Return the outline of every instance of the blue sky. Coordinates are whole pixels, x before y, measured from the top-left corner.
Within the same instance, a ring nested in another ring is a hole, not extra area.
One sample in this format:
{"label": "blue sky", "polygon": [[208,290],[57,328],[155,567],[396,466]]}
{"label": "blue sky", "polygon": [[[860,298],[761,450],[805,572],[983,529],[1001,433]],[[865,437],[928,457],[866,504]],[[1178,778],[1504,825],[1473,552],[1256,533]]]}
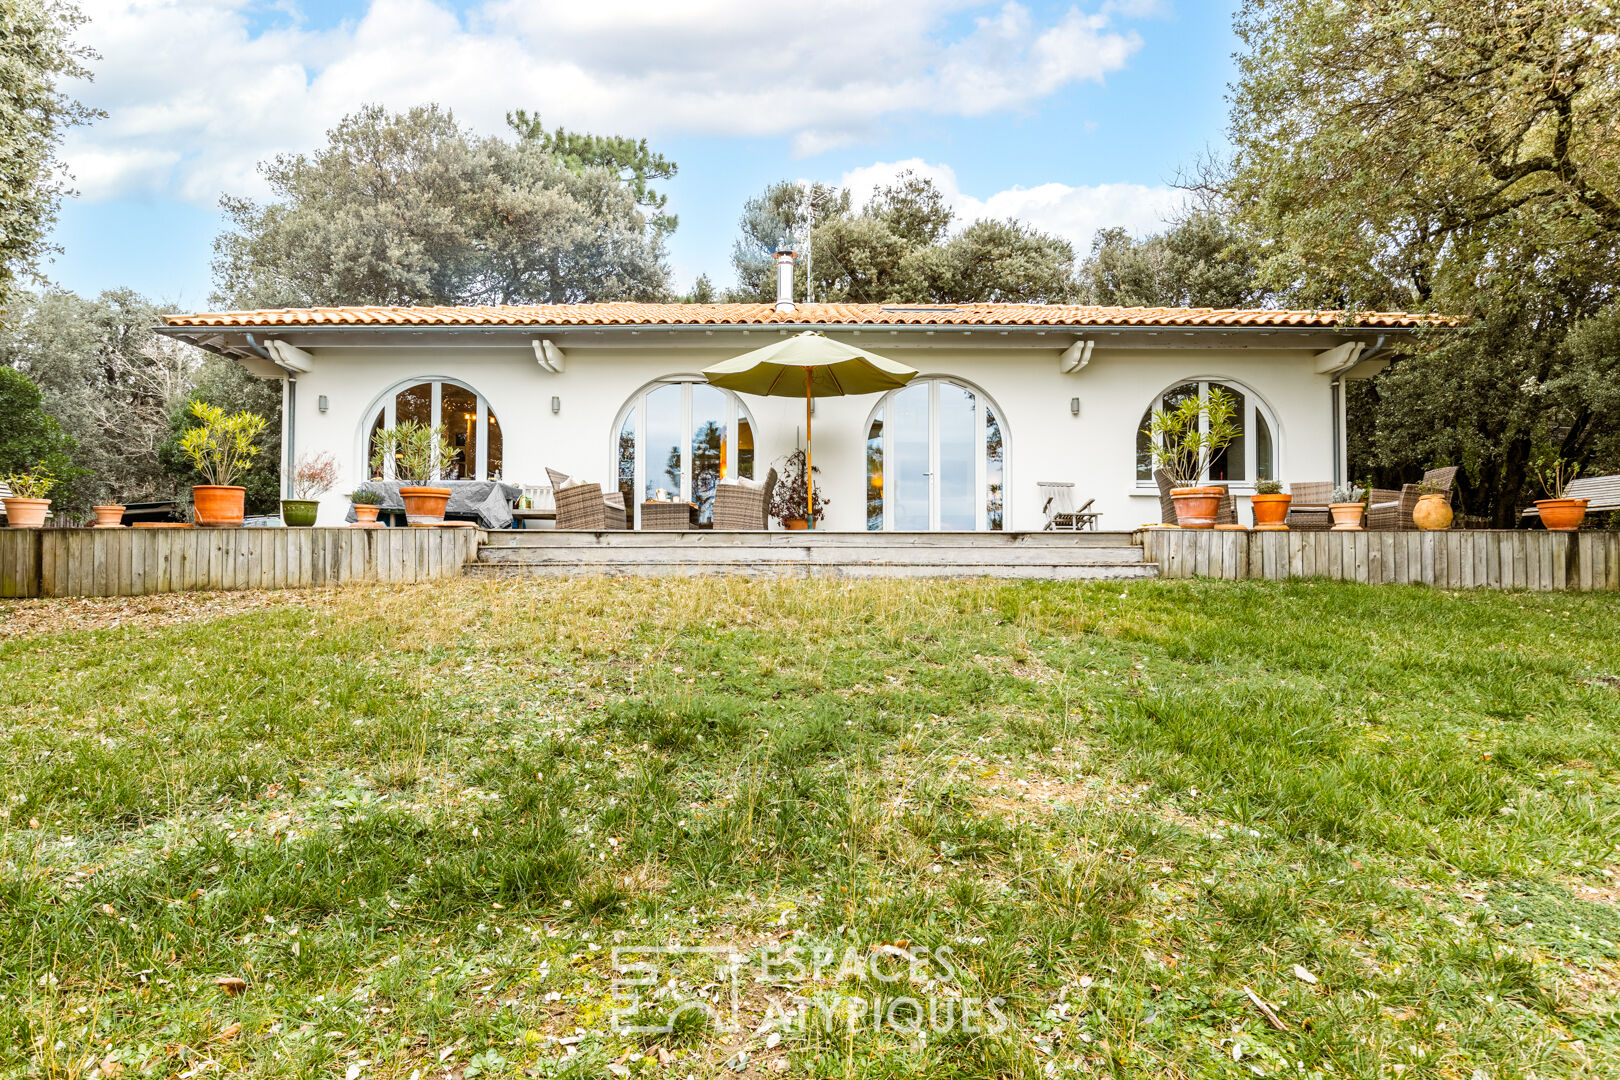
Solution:
{"label": "blue sky", "polygon": [[55,239],[64,250],[46,272],[56,283],[84,293],[126,285],[182,308],[206,307],[220,193],[264,195],[254,164],[277,153],[310,151],[342,113],[374,100],[396,108],[437,100],[476,130],[495,133],[507,108],[538,109],[548,124],[646,137],[681,169],[667,188],[681,223],[669,246],[676,287],[684,290],[701,271],[722,286],[731,280],[728,258],[742,201],[781,177],[847,183],[858,197],[907,166],[934,176],[962,218],[1017,216],[1086,246],[1094,229],[1110,224],[1148,232],[1177,204],[1176,171],[1224,142],[1225,92],[1236,44],[1227,0],[1091,0],[1074,4],[973,3],[961,0],[876,4],[845,0],[787,7],[721,0],[650,4],[634,0],[501,0],[458,6],[427,0],[259,3],[254,0],[87,0],[83,39],[100,53],[94,82],[71,88],[108,118],[72,134],[62,154],[82,193],[64,203]]}

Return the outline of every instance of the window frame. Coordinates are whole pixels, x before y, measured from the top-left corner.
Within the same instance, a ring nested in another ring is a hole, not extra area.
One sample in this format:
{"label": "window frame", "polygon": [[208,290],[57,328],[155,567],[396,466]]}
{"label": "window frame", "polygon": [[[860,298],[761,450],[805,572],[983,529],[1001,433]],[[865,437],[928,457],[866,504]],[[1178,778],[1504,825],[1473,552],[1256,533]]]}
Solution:
{"label": "window frame", "polygon": [[[488,480],[489,421],[493,411],[487,398],[475,387],[463,379],[441,375],[418,375],[398,381],[376,396],[362,414],[359,444],[360,474],[368,480],[371,476],[371,434],[381,410],[384,428],[394,426],[397,421],[397,397],[400,392],[413,386],[425,383],[430,384],[430,423],[436,427],[442,424],[442,388],[447,382],[474,395],[477,409],[475,466],[473,480]],[[386,481],[395,481],[393,461],[385,465],[383,477]],[[503,431],[503,474],[505,450]]]}
{"label": "window frame", "polygon": [[[1166,396],[1175,389],[1190,384],[1197,384],[1200,400],[1206,400],[1210,385],[1218,385],[1242,393],[1244,400],[1244,410],[1241,419],[1245,455],[1244,466],[1246,479],[1226,482],[1234,493],[1252,494],[1259,477],[1258,440],[1254,416],[1259,415],[1270,429],[1272,449],[1272,479],[1280,479],[1284,474],[1284,439],[1276,412],[1267,400],[1246,383],[1230,377],[1217,375],[1196,375],[1176,379],[1164,387],[1151,399],[1144,412],[1149,418],[1154,410],[1163,409]],[[1134,492],[1158,494],[1158,486],[1150,474],[1145,480],[1137,475],[1137,439],[1145,425],[1139,423],[1131,434],[1131,455]],[[1200,417],[1200,430],[1207,430],[1207,417]],[[1203,481],[1208,483],[1207,470]]]}
{"label": "window frame", "polygon": [[[960,377],[943,374],[919,374],[904,386],[887,392],[869,412],[860,433],[860,486],[862,506],[866,504],[870,478],[867,465],[867,453],[872,425],[898,395],[926,383],[929,388],[929,524],[926,530],[902,530],[908,532],[941,532],[940,456],[941,450],[939,431],[940,414],[938,386],[946,382],[970,394],[974,400],[975,482],[977,513],[973,532],[1007,531],[1010,507],[1007,494],[1011,489],[1012,438],[1005,410],[979,386]],[[993,415],[1001,435],[1000,529],[992,529],[990,522],[989,460],[987,455],[988,430],[986,410]],[[878,529],[872,529],[868,518],[864,532],[897,532],[893,524],[893,506],[887,494],[895,489],[893,479],[894,457],[888,446],[890,421],[885,417],[882,479],[883,503],[882,522]]]}
{"label": "window frame", "polygon": [[724,476],[739,476],[739,420],[746,420],[753,434],[755,450],[753,471],[757,473],[759,464],[760,429],[757,421],[739,394],[721,387],[715,387],[701,374],[679,373],[660,377],[645,384],[632,393],[616,414],[609,436],[609,473],[612,491],[619,491],[621,458],[620,439],[626,423],[633,417],[635,421],[634,436],[636,440],[632,480],[634,528],[641,529],[641,505],[645,498],[645,462],[644,443],[647,433],[646,401],[651,393],[666,386],[675,385],[682,387],[679,418],[682,461],[680,501],[693,502],[691,458],[693,430],[693,385],[709,386],[723,394],[727,401]]}

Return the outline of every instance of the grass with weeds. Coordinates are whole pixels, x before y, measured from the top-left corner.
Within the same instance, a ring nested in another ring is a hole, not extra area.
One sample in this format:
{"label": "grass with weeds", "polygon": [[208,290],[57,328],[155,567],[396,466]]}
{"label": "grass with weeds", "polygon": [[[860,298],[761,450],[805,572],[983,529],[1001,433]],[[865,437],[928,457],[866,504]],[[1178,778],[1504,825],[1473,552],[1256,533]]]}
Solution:
{"label": "grass with weeds", "polygon": [[1604,1077],[1620,1074],[1620,608],[1611,596],[1448,593],[1321,583],[792,583],[590,580],[349,589],[193,612],[171,603],[157,626],[132,616],[99,630],[52,626],[52,601],[13,606],[30,628],[0,641],[0,1074],[38,1077],[231,1076],[391,1077],[980,1076]]}

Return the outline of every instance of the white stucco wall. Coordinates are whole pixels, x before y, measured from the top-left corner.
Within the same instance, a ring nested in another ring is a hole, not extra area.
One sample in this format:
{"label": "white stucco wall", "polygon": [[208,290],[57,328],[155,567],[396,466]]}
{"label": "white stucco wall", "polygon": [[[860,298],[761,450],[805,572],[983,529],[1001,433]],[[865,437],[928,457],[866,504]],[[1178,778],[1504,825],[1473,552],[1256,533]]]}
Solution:
{"label": "white stucco wall", "polygon": [[[999,410],[1006,442],[1006,528],[1038,529],[1042,522],[1036,482],[1061,479],[1075,483],[1079,503],[1093,497],[1104,529],[1124,530],[1158,520],[1157,491],[1135,480],[1135,436],[1143,411],[1162,390],[1200,376],[1237,383],[1260,397],[1276,419],[1280,479],[1286,481],[1331,479],[1334,459],[1330,379],[1314,372],[1314,349],[1096,348],[1087,367],[1072,376],[1058,372],[1058,348],[968,349],[882,343],[867,339],[858,342],[928,374],[949,376],[980,387]],[[320,524],[341,524],[348,507],[343,495],[368,474],[364,442],[379,399],[392,387],[437,377],[455,378],[482,392],[499,418],[504,440],[505,480],[544,485],[547,465],[612,488],[616,474],[616,419],[629,398],[646,383],[671,374],[694,373],[739,351],[736,347],[646,347],[569,349],[567,371],[556,375],[539,368],[529,348],[314,348],[314,368],[297,379],[296,450],[330,450],[344,470],[338,487],[322,502]],[[817,482],[830,499],[824,527],[839,530],[865,529],[865,425],[879,397],[818,399],[814,421]],[[802,443],[804,419],[802,399],[744,399],[757,422],[756,460],[768,464]],[[1080,415],[1071,415],[1070,398],[1080,398]],[[551,397],[561,398],[560,413],[551,413]],[[322,394],[330,404],[325,414],[317,406]]]}

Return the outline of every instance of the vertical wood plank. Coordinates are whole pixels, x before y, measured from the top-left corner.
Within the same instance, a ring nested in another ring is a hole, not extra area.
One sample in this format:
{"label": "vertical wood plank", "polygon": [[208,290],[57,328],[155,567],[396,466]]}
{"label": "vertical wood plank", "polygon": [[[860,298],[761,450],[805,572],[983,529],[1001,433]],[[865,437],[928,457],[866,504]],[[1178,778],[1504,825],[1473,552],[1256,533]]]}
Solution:
{"label": "vertical wood plank", "polygon": [[57,573],[55,555],[55,542],[53,538],[54,530],[40,530],[40,553],[39,557],[40,567],[40,595],[48,597],[58,596]]}

